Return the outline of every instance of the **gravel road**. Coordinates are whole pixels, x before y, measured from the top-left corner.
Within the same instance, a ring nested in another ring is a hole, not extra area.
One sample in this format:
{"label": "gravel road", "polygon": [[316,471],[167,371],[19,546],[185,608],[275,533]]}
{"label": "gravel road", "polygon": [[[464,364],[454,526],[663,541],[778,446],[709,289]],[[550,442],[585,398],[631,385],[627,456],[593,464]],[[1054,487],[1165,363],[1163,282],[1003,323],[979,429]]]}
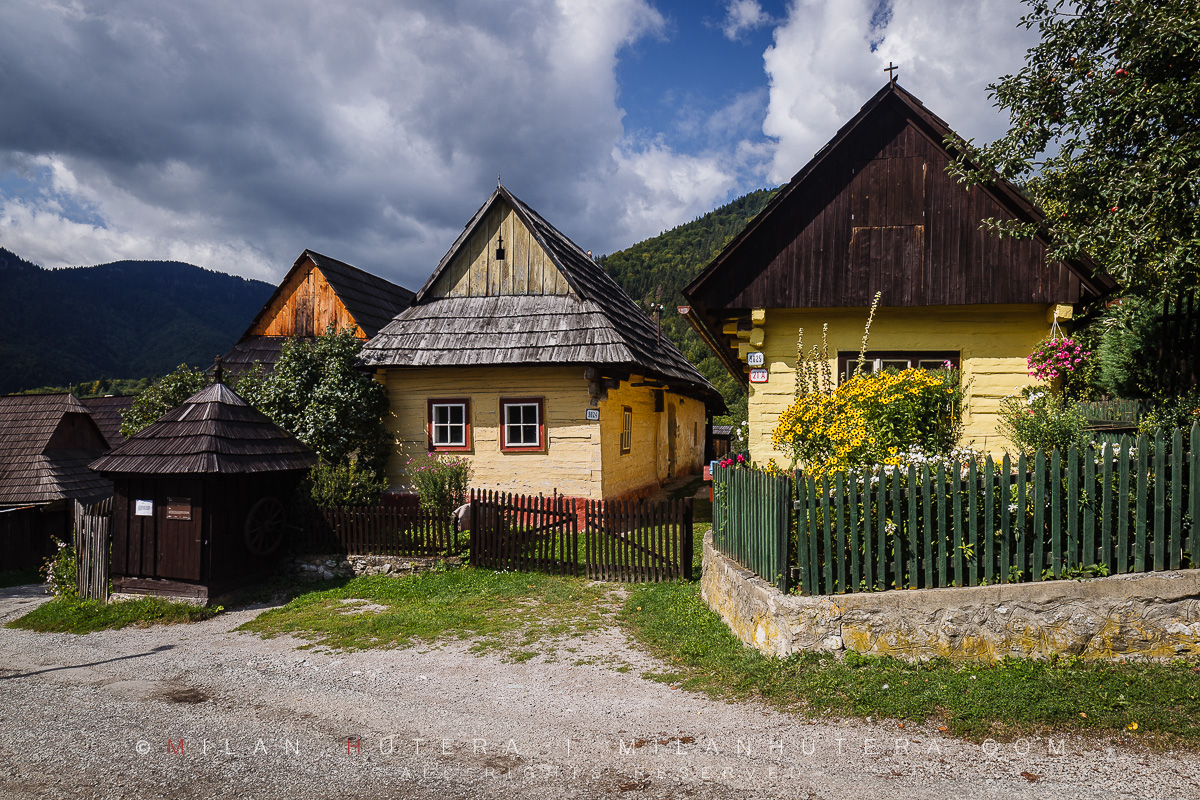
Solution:
{"label": "gravel road", "polygon": [[[303,643],[285,636],[270,640],[232,631],[262,608],[233,611],[203,623],[106,632],[82,636],[0,630],[0,798],[369,798],[526,797],[871,798],[1200,798],[1200,760],[1196,755],[1134,751],[1076,738],[973,744],[946,737],[932,728],[824,720],[813,723],[752,705],[717,702],[638,677],[656,664],[613,628],[564,644],[557,657],[509,664],[494,656],[475,656],[463,642],[401,650],[328,654],[296,649]],[[11,620],[43,599],[37,586],[0,590],[0,622]]]}

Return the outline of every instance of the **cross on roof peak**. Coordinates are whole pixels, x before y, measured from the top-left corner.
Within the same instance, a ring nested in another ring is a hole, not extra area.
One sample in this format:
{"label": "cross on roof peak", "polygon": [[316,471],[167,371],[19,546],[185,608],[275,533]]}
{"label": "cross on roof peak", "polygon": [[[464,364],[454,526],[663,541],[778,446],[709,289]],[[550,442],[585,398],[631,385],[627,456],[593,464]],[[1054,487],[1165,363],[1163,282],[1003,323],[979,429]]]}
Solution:
{"label": "cross on roof peak", "polygon": [[882,71],[888,72],[889,76],[890,82],[894,84],[897,79],[895,73],[898,72],[899,68],[896,64],[895,66],[889,59],[889,65]]}

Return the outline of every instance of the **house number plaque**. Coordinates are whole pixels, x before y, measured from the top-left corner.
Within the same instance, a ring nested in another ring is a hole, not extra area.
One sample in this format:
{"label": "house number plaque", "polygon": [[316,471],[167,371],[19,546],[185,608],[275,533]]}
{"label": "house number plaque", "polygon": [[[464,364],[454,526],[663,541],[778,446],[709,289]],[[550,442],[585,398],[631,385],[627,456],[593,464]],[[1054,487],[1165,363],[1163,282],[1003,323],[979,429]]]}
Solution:
{"label": "house number plaque", "polygon": [[765,363],[765,358],[764,353],[757,351],[747,353],[747,364],[751,367],[762,367]]}
{"label": "house number plaque", "polygon": [[585,416],[586,420],[591,421],[599,421],[600,417],[599,409],[585,409]]}
{"label": "house number plaque", "polygon": [[767,383],[769,378],[769,373],[767,369],[763,368],[759,368],[755,369],[751,369],[750,372],[749,379],[750,383]]}

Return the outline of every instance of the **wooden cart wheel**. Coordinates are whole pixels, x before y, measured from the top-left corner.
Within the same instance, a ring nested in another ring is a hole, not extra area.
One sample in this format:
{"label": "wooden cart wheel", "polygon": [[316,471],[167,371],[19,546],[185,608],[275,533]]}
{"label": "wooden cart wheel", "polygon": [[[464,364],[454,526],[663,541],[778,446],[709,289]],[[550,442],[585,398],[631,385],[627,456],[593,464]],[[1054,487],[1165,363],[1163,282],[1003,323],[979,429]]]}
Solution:
{"label": "wooden cart wheel", "polygon": [[286,513],[283,503],[275,497],[264,497],[255,503],[248,513],[244,527],[245,542],[250,554],[257,556],[267,556],[276,551],[282,542],[285,530],[285,521]]}

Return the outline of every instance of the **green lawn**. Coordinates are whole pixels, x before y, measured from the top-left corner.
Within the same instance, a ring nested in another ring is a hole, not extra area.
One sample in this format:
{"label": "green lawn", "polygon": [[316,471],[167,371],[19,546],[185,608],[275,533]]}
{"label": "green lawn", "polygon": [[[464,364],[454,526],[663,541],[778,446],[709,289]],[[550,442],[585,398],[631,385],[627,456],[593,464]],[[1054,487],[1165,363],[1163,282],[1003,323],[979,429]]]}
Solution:
{"label": "green lawn", "polygon": [[222,608],[201,608],[156,598],[147,598],[102,604],[98,601],[59,596],[43,604],[36,609],[9,623],[7,627],[25,629],[40,632],[64,632],[84,634],[102,630],[156,624],[169,624],[201,621],[219,614]]}
{"label": "green lawn", "polygon": [[850,652],[842,661],[829,654],[807,654],[784,660],[770,658],[740,643],[700,598],[697,584],[673,583],[641,586],[628,597],[619,619],[640,645],[670,665],[665,670],[643,676],[720,698],[757,700],[810,717],[867,717],[905,722],[933,722],[955,734],[978,740],[990,737],[998,740],[1048,732],[1089,732],[1113,735],[1159,746],[1200,747],[1200,667],[1195,660],[1147,664],[1113,664],[1064,659],[1051,663],[1013,658],[995,666],[938,661],[916,665],[891,658],[864,657]]}

